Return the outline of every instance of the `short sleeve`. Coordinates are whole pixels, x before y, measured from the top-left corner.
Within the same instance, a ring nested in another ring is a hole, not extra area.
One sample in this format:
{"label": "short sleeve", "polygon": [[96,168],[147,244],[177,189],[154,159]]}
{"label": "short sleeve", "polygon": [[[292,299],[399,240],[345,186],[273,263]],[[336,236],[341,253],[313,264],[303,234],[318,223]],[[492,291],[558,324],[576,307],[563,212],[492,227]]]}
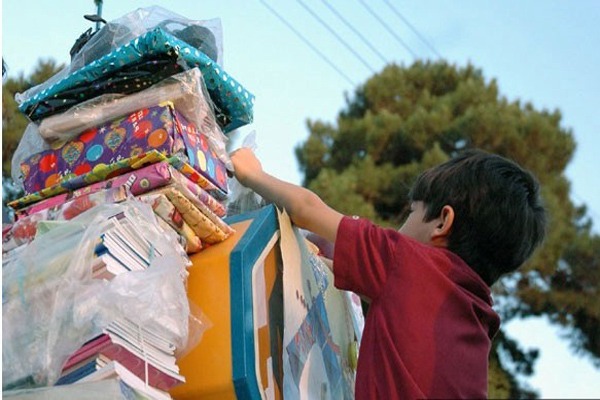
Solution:
{"label": "short sleeve", "polygon": [[379,227],[368,220],[349,217],[344,217],[339,226],[335,243],[333,265],[335,286],[343,290],[349,290],[368,297],[373,300],[377,298],[385,285],[390,274],[397,264],[395,252],[394,239],[399,235],[396,231]]}

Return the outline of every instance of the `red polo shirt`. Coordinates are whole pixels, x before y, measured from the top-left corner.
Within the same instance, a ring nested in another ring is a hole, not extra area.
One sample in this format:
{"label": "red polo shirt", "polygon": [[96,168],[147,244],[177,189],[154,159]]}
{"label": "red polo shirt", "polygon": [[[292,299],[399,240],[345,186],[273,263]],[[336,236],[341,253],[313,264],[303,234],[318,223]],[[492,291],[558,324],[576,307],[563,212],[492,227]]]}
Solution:
{"label": "red polo shirt", "polygon": [[483,398],[487,397],[488,356],[492,339],[499,327],[499,317],[493,310],[489,286],[461,259],[450,251],[420,243],[394,230],[381,228],[367,220],[344,217],[340,224],[335,244],[334,263],[335,287],[364,295],[372,300],[367,317],[359,354],[356,385],[356,399]]}

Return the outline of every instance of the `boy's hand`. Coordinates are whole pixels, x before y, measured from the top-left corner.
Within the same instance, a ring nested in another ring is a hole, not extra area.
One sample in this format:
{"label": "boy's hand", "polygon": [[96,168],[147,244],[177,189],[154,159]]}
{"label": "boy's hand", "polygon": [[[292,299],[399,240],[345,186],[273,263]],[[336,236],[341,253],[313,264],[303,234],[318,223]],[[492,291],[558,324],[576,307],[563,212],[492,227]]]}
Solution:
{"label": "boy's hand", "polygon": [[247,186],[251,177],[260,174],[263,170],[262,165],[251,149],[247,148],[240,148],[232,153],[230,157],[234,167],[234,175],[241,184]]}
{"label": "boy's hand", "polygon": [[338,227],[343,215],[325,204],[315,193],[305,188],[281,180],[264,171],[260,162],[250,148],[241,148],[233,152],[230,156],[234,169],[234,175],[242,185],[249,188],[268,201],[274,202],[280,208],[286,210],[293,222],[299,227],[313,232],[330,242],[335,242]]}

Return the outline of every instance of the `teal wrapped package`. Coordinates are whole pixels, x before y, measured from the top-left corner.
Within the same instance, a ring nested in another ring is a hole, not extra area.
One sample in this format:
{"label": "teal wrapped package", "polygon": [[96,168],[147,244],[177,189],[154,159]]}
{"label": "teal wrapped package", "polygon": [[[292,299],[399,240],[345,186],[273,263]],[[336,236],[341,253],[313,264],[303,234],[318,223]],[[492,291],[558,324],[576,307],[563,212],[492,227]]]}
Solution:
{"label": "teal wrapped package", "polygon": [[112,93],[128,94],[140,91],[174,74],[197,66],[201,71],[214,108],[216,120],[225,133],[252,122],[254,96],[203,52],[159,28],[155,28],[66,76],[62,79],[38,90],[32,96],[23,99],[18,109],[34,121],[38,121],[49,116],[62,112],[75,105],[103,94]]}

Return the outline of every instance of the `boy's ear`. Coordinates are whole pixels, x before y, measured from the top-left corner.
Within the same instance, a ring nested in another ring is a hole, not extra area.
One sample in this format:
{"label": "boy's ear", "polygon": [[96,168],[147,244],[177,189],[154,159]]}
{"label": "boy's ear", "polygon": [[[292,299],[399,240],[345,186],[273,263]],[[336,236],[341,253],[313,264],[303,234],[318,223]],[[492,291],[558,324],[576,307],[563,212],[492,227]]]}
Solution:
{"label": "boy's ear", "polygon": [[433,230],[431,234],[431,242],[434,246],[443,247],[447,247],[448,237],[451,231],[453,225],[455,214],[453,208],[449,205],[445,205],[442,209],[440,215],[437,219],[438,223]]}

